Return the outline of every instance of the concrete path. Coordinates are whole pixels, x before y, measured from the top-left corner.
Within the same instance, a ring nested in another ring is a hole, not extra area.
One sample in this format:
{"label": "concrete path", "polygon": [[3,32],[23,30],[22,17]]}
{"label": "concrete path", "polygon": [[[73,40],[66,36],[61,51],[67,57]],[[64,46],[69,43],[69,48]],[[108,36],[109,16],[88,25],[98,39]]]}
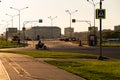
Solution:
{"label": "concrete path", "polygon": [[6,70],[1,61],[0,59],[0,80],[10,80],[9,76]]}
{"label": "concrete path", "polygon": [[[0,77],[0,80],[86,80],[78,76],[68,72],[64,70],[58,68],[45,62],[43,61],[45,60],[40,59],[42,60],[37,60],[31,57],[24,55],[14,54],[0,53],[1,60],[3,60],[3,64],[4,64],[5,68],[4,67],[3,66],[1,62],[0,65],[0,73],[2,73]],[[8,71],[9,75],[11,79],[8,78],[8,74],[7,74],[6,70]],[[6,68],[6,69],[5,71],[5,69]]]}

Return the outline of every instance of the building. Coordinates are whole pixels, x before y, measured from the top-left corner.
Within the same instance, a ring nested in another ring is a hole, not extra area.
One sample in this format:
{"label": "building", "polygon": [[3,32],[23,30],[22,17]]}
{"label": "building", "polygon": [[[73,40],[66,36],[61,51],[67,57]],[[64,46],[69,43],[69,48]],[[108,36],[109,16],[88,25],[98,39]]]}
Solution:
{"label": "building", "polygon": [[43,39],[47,39],[60,38],[61,36],[61,28],[60,28],[56,26],[35,26],[25,31],[25,37],[29,39],[32,39],[37,40],[42,38]]}
{"label": "building", "polygon": [[90,32],[86,31],[87,32],[75,32],[73,33],[73,37],[75,37],[77,39],[87,41],[88,39],[88,35],[90,35]]}
{"label": "building", "polygon": [[19,34],[18,33],[17,28],[6,28],[6,34],[5,32],[6,39],[12,39],[14,35],[15,36]]}
{"label": "building", "polygon": [[114,30],[116,31],[120,31],[120,25],[116,25],[118,26],[114,26]]}
{"label": "building", "polygon": [[[92,34],[94,34],[94,32],[97,33],[98,31],[98,27],[97,27],[91,26],[93,27],[88,27],[88,31]],[[95,32],[94,30],[95,27]]]}
{"label": "building", "polygon": [[64,29],[64,35],[68,37],[72,37],[74,35],[72,35],[74,32],[74,28],[68,27]]}

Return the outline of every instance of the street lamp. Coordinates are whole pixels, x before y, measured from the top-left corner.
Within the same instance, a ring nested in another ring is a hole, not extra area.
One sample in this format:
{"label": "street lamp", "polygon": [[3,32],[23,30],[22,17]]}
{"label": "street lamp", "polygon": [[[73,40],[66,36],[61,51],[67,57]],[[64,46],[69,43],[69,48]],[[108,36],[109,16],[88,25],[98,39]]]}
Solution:
{"label": "street lamp", "polygon": [[[72,12],[70,10],[66,10],[66,11],[70,16],[70,30],[71,28],[71,15],[78,11],[79,10],[76,10]],[[71,29],[70,31],[70,38],[71,36]]]}
{"label": "street lamp", "polygon": [[6,14],[6,15],[11,17],[12,19],[11,20],[11,24],[12,26],[10,27],[13,27],[13,17],[18,16],[16,15],[12,15]]}
{"label": "street lamp", "polygon": [[51,17],[47,17],[51,20],[51,38],[53,38],[53,27],[52,29],[53,23],[53,21],[56,17],[57,19],[57,16],[52,18],[52,16],[49,16]]}
{"label": "street lamp", "polygon": [[57,19],[57,16],[52,18],[51,16],[49,17],[48,17],[51,21],[51,26],[53,26],[53,21],[56,17]]}
{"label": "street lamp", "polygon": [[19,14],[18,13],[19,17],[19,40],[20,38],[20,14],[21,10],[27,9],[28,7],[23,8],[19,9],[18,9],[11,7],[9,8],[16,10],[17,10]]}
{"label": "street lamp", "polygon": [[95,14],[96,10],[95,9],[96,5],[100,3],[101,2],[95,3],[94,0],[88,1],[90,0],[87,0],[89,3],[93,5],[94,9],[94,35],[95,33],[95,24],[96,12]]}

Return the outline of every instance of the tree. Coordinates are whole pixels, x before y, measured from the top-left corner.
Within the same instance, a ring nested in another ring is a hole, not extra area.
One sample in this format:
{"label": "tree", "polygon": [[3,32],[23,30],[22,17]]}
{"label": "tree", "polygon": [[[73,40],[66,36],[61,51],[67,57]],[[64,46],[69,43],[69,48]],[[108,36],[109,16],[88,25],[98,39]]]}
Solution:
{"label": "tree", "polygon": [[119,38],[120,40],[120,31],[107,31],[102,33],[103,35],[104,40],[105,39],[114,38]]}

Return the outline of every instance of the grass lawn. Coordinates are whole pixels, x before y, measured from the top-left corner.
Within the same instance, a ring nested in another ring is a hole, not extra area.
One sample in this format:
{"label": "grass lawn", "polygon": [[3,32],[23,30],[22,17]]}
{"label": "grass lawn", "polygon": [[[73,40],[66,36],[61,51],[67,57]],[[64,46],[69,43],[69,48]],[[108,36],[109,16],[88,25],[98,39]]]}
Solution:
{"label": "grass lawn", "polygon": [[20,54],[27,55],[31,56],[35,58],[80,58],[93,59],[97,59],[97,55],[87,54],[78,53],[64,52],[58,52],[44,51],[34,51],[20,50],[13,50],[15,51],[9,50],[10,51],[6,50],[8,51],[1,51],[4,52],[13,53]]}
{"label": "grass lawn", "polygon": [[27,46],[27,44],[21,44],[23,43],[19,44],[18,43],[14,41],[12,42],[13,41],[0,40],[0,48],[13,48],[18,47]]}
{"label": "grass lawn", "polygon": [[120,47],[120,43],[103,43],[102,46],[105,47]]}
{"label": "grass lawn", "polygon": [[99,61],[95,60],[97,61],[82,60],[80,61],[45,61],[48,62],[50,64],[54,65],[69,72],[73,73],[84,78],[88,80],[120,80],[120,61]]}

